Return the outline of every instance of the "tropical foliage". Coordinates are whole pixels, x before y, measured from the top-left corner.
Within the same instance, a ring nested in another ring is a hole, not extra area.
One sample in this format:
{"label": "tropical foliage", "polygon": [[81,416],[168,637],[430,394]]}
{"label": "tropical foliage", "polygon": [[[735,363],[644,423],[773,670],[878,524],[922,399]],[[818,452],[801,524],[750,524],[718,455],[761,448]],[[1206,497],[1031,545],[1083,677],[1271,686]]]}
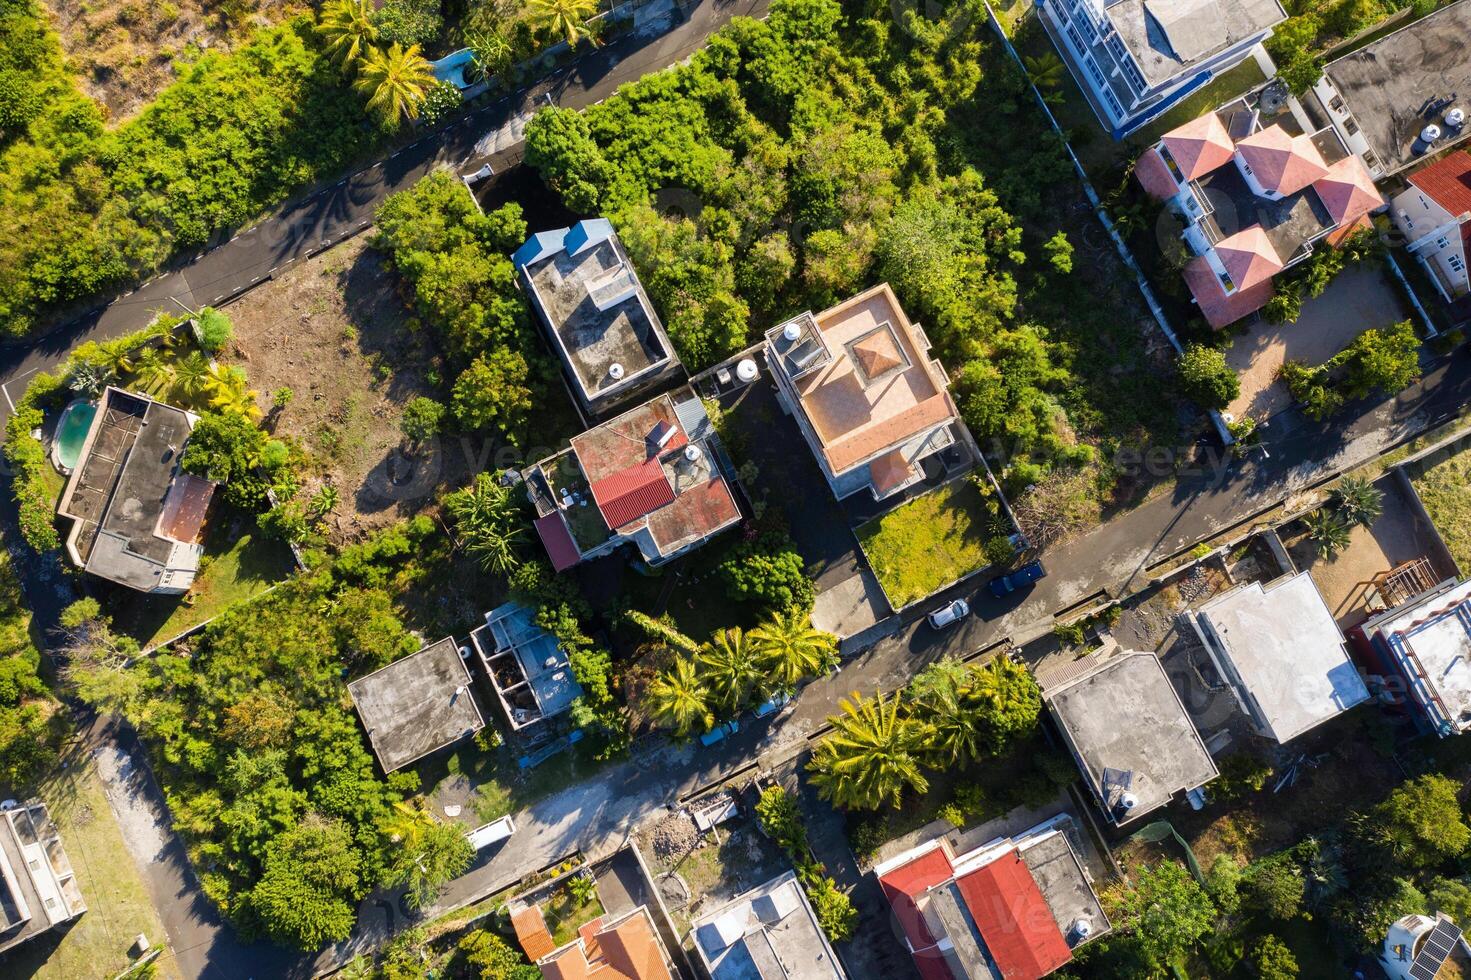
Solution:
{"label": "tropical foliage", "polygon": [[405,48],[396,42],[387,48],[369,47],[359,65],[354,88],[367,97],[366,107],[389,129],[395,129],[404,123],[417,118],[434,82],[432,69],[416,44]]}
{"label": "tropical foliage", "polygon": [[923,763],[928,731],[923,722],[902,710],[899,696],[864,698],[856,692],[840,702],[841,713],[828,719],[834,730],[819,743],[809,764],[811,780],[823,798],[842,808],[873,809],[886,805],[898,808],[905,791],[925,792],[928,786]]}
{"label": "tropical foliage", "polygon": [[1410,321],[1406,320],[1385,328],[1372,328],[1363,332],[1347,347],[1322,364],[1313,367],[1290,359],[1279,370],[1279,376],[1310,418],[1320,421],[1332,415],[1345,404],[1377,391],[1387,394],[1399,392],[1419,376],[1419,340]]}

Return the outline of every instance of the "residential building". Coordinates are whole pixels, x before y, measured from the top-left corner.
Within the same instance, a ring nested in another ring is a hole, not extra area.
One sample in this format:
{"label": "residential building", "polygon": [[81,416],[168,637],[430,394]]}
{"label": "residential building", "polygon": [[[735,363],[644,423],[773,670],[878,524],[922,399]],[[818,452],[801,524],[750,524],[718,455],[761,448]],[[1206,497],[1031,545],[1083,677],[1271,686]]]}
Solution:
{"label": "residential building", "polygon": [[718,443],[704,406],[694,392],[686,387],[657,398],[572,438],[569,448],[522,471],[528,493],[537,513],[534,525],[555,569],[560,572],[586,559],[609,554],[621,545],[632,544],[649,565],[659,565],[699,546],[712,536],[740,521],[741,515],[724,472]]}
{"label": "residential building", "polygon": [[1195,608],[1191,622],[1219,674],[1224,678],[1251,725],[1261,735],[1283,744],[1370,698],[1369,691],[1350,658],[1335,619],[1309,573],[1281,577],[1266,587],[1259,580],[1219,594]]}
{"label": "residential building", "polygon": [[472,644],[512,730],[519,730],[565,712],[582,691],[569,665],[568,657],[555,638],[536,624],[535,610],[509,602],[486,614],[485,623],[471,632]]}
{"label": "residential building", "polygon": [[1471,731],[1471,580],[1458,583],[1453,579],[1367,620],[1351,634],[1367,658],[1381,671],[1376,680],[1383,697],[1406,704],[1423,727],[1445,737]]}
{"label": "residential building", "polygon": [[1434,916],[1415,914],[1406,915],[1395,921],[1388,930],[1379,962],[1389,980],[1432,980],[1465,976],[1471,973],[1471,947],[1454,921],[1442,912]]}
{"label": "residential building", "polygon": [[[529,959],[539,967],[545,980],[672,980],[686,975],[674,930],[656,886],[636,848],[628,844],[603,861],[576,869],[509,900],[507,907],[518,942]],[[554,900],[569,891],[576,877],[591,885],[587,892],[589,898],[572,903],[576,908],[587,909],[592,918],[578,926],[575,937],[559,945],[553,935],[566,930],[568,923],[555,920],[556,910],[567,908]]]}
{"label": "residential building", "polygon": [[1471,258],[1471,153],[1459,149],[1406,176],[1409,186],[1392,199],[1390,214],[1395,226],[1407,243],[1407,249],[1424,268],[1444,300],[1454,302],[1471,292],[1467,263]]}
{"label": "residential building", "polygon": [[33,800],[0,812],[0,953],[77,918],[87,910],[58,831],[42,802]]}
{"label": "residential building", "polygon": [[766,358],[776,380],[781,405],[796,420],[835,495],[840,499],[866,490],[878,501],[894,495],[924,479],[921,462],[955,444],[958,412],[948,391],[949,379],[939,362],[929,357],[930,343],[920,325],[911,323],[888,285],[881,283],[817,315],[807,311],[767,332]]}
{"label": "residential building", "polygon": [[788,872],[738,896],[734,901],[703,915],[691,923],[695,949],[710,980],[842,980],[847,976],[821,927],[794,871]]}
{"label": "residential building", "polygon": [[382,770],[388,774],[479,731],[486,724],[473,695],[471,677],[456,642],[448,637],[347,684],[348,690]]}
{"label": "residential building", "polygon": [[1046,702],[1089,787],[1109,822],[1117,826],[1128,824],[1170,802],[1176,794],[1186,793],[1197,806],[1204,802],[1199,790],[1219,773],[1159,659],[1153,653],[1125,652],[1108,657],[1098,667],[1044,694]]}
{"label": "residential building", "polygon": [[1075,948],[1107,932],[1111,928],[1088,876],[1066,834],[1076,831],[1068,814],[1061,814],[1012,838],[996,839],[957,856],[944,837],[919,846],[877,865],[874,872],[891,907],[899,930],[923,980],[1039,980],[1070,962]]}
{"label": "residential building", "polygon": [[512,260],[581,410],[591,419],[605,418],[637,397],[681,376],[682,369],[662,325],[609,221],[599,218],[582,221],[571,227],[537,233],[512,254]]}
{"label": "residential building", "polygon": [[1333,129],[1326,127],[1310,134],[1301,131],[1290,114],[1264,127],[1257,109],[1241,99],[1171,130],[1141,156],[1134,171],[1147,193],[1166,202],[1185,224],[1183,238],[1194,257],[1186,264],[1183,275],[1205,320],[1218,329],[1264,307],[1272,295],[1272,279],[1277,273],[1308,258],[1318,248],[1338,244],[1354,232],[1372,226],[1367,215],[1386,206],[1363,163],[1349,152]]}
{"label": "residential building", "polygon": [[197,416],[139,394],[109,387],[103,394],[60,502],[59,515],[73,522],[64,544],[71,561],[88,573],[138,591],[161,594],[183,594],[191,588],[203,555],[202,539],[216,483],[182,472],[179,463]]}
{"label": "residential building", "polygon": [[1429,154],[1437,153],[1467,138],[1466,114],[1471,106],[1471,52],[1464,40],[1471,35],[1471,1],[1459,0],[1327,64],[1311,95],[1351,151],[1360,157],[1376,181],[1398,173]]}
{"label": "residential building", "polygon": [[1223,73],[1243,62],[1286,16],[1277,0],[1042,0],[1037,4],[1042,23],[1103,127],[1116,140],[1129,135]]}

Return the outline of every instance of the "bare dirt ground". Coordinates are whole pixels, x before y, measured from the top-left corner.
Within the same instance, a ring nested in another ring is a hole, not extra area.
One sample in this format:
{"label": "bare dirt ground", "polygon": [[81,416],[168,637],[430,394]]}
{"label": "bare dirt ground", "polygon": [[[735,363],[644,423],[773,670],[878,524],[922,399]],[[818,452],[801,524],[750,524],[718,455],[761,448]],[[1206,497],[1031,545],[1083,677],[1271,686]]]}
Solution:
{"label": "bare dirt ground", "polygon": [[[275,433],[299,439],[311,456],[309,492],[326,483],[338,488],[341,501],[327,521],[328,536],[336,543],[350,541],[430,506],[440,488],[466,482],[475,453],[456,443],[409,453],[403,448],[399,422],[405,403],[418,396],[441,398],[431,381],[438,369],[437,353],[413,327],[395,290],[397,277],[385,269],[378,253],[367,247],[367,236],[361,236],[299,264],[276,280],[255,289],[227,308],[235,326],[235,341],[223,360],[243,366]],[[284,386],[293,392],[285,409],[273,408],[273,393]]]}
{"label": "bare dirt ground", "polygon": [[77,72],[79,88],[106,108],[113,126],[134,114],[177,77],[175,58],[189,60],[210,49],[231,49],[247,41],[255,27],[269,25],[308,8],[308,3],[290,0],[44,0],[60,36],[63,50]]}

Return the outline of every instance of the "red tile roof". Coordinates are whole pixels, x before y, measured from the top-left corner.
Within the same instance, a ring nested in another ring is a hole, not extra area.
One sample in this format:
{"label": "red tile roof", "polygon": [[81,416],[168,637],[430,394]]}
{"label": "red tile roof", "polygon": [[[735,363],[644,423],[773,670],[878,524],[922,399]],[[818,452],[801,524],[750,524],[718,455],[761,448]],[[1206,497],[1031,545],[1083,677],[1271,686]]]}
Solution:
{"label": "red tile roof", "polygon": [[1285,195],[1296,193],[1328,173],[1328,168],[1317,148],[1307,135],[1290,136],[1277,124],[1246,137],[1236,144],[1236,152],[1248,164],[1259,182],[1265,189]]}
{"label": "red tile roof", "polygon": [[1220,329],[1265,306],[1273,294],[1273,287],[1270,280],[1244,290],[1239,290],[1229,296],[1225,294],[1216,275],[1204,257],[1196,257],[1184,268],[1184,277],[1204,317],[1213,328]]}
{"label": "red tile roof", "polygon": [[550,953],[556,948],[540,908],[536,906],[528,906],[511,915],[511,922],[519,943],[528,958],[534,962]]}
{"label": "red tile roof", "polygon": [[560,572],[578,563],[581,559],[581,555],[561,514],[555,512],[534,520],[534,525],[556,572]]}
{"label": "red tile roof", "polygon": [[1196,118],[1165,134],[1161,141],[1187,179],[1196,179],[1222,166],[1231,159],[1234,149],[1231,138],[1224,125],[1213,111]]}
{"label": "red tile roof", "polygon": [[674,501],[675,493],[666,476],[658,457],[653,457],[614,473],[591,484],[592,494],[609,528],[616,530]]}
{"label": "red tile roof", "polygon": [[1267,281],[1284,267],[1273,245],[1260,225],[1251,225],[1215,244],[1215,250],[1237,290],[1245,290]]}
{"label": "red tile roof", "polygon": [[1179,187],[1164,161],[1152,146],[1140,156],[1134,168],[1134,174],[1143,188],[1150,196],[1159,200],[1166,200],[1175,196],[1179,191]]}
{"label": "red tile roof", "polygon": [[1014,850],[957,880],[957,886],[984,940],[987,949],[1005,980],[1039,980],[1072,960],[1071,950],[1032,874]]}
{"label": "red tile roof", "polygon": [[1324,240],[1329,244],[1336,247],[1348,238],[1359,231],[1373,229],[1374,225],[1372,220],[1367,214],[1363,214],[1353,221],[1337,228],[1325,236]]}
{"label": "red tile roof", "polygon": [[1454,217],[1471,211],[1471,153],[1458,150],[1408,176],[1408,181],[1436,202]]}
{"label": "red tile roof", "polygon": [[1364,215],[1383,206],[1385,202],[1375,186],[1372,177],[1357,156],[1350,155],[1330,166],[1327,175],[1313,183],[1314,190],[1337,224],[1341,225],[1354,222]]}
{"label": "red tile roof", "polygon": [[943,390],[886,419],[857,429],[825,446],[824,451],[833,473],[841,473],[856,465],[875,453],[953,417],[957,414],[948,392]]}

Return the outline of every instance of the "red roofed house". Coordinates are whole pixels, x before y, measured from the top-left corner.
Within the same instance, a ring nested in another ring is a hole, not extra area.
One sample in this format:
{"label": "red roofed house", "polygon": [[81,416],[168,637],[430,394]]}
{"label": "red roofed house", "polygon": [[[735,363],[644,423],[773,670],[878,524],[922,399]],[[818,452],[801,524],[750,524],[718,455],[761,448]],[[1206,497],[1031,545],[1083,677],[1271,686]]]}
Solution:
{"label": "red roofed house", "polygon": [[1349,235],[1370,225],[1368,215],[1386,206],[1362,160],[1350,153],[1332,127],[1310,134],[1299,131],[1291,117],[1264,127],[1256,109],[1239,100],[1166,133],[1136,164],[1135,173],[1146,193],[1167,203],[1187,223],[1183,236],[1195,257],[1184,268],[1184,277],[1204,318],[1217,329],[1261,309],[1272,298],[1272,276],[1310,256],[1315,248],[1338,244]]}
{"label": "red roofed house", "polygon": [[574,437],[569,448],[528,468],[522,474],[538,516],[533,524],[557,572],[589,558],[608,554],[623,544],[633,544],[647,563],[658,565],[690,550],[741,519],[741,514],[712,449],[713,428],[700,400],[688,387],[656,398]]}
{"label": "red roofed house", "polygon": [[1391,215],[1395,225],[1408,242],[1408,249],[1427,270],[1445,300],[1453,301],[1471,292],[1471,282],[1468,278],[1468,245],[1471,241],[1471,153],[1456,149],[1437,161],[1409,175],[1409,188],[1394,197],[1391,203]]}
{"label": "red roofed house", "polygon": [[949,380],[940,364],[929,357],[930,344],[921,327],[909,321],[888,284],[881,283],[817,315],[806,312],[768,331],[766,354],[784,407],[797,421],[835,495],[840,499],[865,490],[879,501],[923,480],[922,461],[955,445],[958,412],[948,392]]}
{"label": "red roofed house", "polygon": [[879,864],[874,871],[894,913],[895,923],[924,980],[967,980],[996,977],[1005,980],[1039,980],[1070,962],[1074,948],[1110,929],[1086,871],[1066,836],[1076,826],[1068,814],[1059,815],[1013,838],[996,839],[957,856],[944,838],[921,845]]}

